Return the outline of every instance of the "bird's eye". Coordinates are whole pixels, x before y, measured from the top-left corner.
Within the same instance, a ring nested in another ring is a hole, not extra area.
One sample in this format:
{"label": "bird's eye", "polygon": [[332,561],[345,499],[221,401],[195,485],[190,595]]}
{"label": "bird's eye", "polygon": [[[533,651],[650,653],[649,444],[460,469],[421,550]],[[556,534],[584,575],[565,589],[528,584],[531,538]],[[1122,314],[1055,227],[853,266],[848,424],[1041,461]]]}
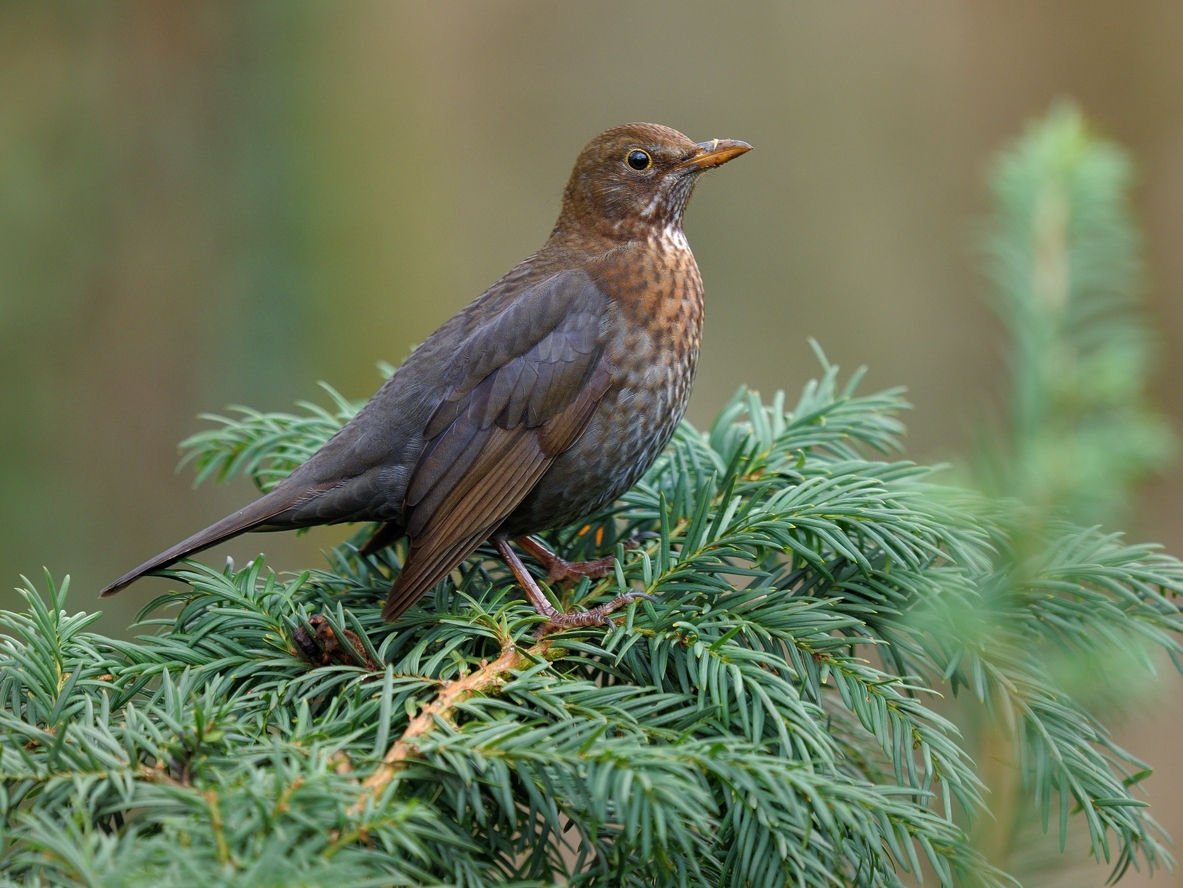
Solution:
{"label": "bird's eye", "polygon": [[639,171],[643,171],[647,169],[651,166],[652,162],[650,155],[642,149],[633,149],[628,154],[626,158],[627,164],[634,170]]}

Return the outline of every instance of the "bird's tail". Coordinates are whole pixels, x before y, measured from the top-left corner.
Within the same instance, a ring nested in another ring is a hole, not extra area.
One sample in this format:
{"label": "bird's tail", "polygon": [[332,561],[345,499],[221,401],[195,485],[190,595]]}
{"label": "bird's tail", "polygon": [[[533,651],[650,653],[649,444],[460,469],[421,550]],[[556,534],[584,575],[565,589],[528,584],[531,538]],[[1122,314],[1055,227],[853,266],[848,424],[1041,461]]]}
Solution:
{"label": "bird's tail", "polygon": [[144,575],[238,535],[267,523],[292,505],[290,499],[282,495],[276,498],[275,491],[169,548],[118,579],[102,590],[100,597],[107,598],[117,593]]}

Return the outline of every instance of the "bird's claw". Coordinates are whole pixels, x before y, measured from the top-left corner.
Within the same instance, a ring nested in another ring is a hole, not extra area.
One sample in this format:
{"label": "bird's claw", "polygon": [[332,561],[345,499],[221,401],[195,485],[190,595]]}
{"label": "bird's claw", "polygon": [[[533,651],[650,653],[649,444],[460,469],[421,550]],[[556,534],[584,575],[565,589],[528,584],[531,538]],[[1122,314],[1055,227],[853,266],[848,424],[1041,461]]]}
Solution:
{"label": "bird's claw", "polygon": [[[593,579],[600,579],[610,575],[615,568],[615,555],[609,555],[593,560],[578,562],[569,562],[552,552],[538,540],[527,537],[517,541],[547,570],[547,582],[552,585],[559,582],[570,580],[575,581],[585,577]],[[642,532],[618,543],[626,550],[638,549],[644,540],[661,537],[653,532]]]}
{"label": "bird's claw", "polygon": [[657,600],[653,596],[642,592],[625,592],[607,603],[582,612],[562,612],[552,609],[543,615],[547,618],[534,633],[536,638],[540,638],[552,632],[595,625],[607,625],[610,621],[610,614],[638,599],[653,601]]}

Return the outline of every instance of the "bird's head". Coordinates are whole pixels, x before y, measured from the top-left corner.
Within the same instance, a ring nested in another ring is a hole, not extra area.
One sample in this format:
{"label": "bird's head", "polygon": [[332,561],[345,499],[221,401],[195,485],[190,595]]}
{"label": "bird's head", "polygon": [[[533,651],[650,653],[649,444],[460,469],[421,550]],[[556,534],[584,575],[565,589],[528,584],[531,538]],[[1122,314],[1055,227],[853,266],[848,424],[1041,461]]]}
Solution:
{"label": "bird's head", "polygon": [[733,140],[713,140],[697,144],[675,129],[655,124],[635,123],[615,127],[600,134],[580,153],[565,192],[555,235],[596,232],[614,239],[632,239],[654,230],[680,226],[684,209],[700,174],[751,150],[749,143]]}

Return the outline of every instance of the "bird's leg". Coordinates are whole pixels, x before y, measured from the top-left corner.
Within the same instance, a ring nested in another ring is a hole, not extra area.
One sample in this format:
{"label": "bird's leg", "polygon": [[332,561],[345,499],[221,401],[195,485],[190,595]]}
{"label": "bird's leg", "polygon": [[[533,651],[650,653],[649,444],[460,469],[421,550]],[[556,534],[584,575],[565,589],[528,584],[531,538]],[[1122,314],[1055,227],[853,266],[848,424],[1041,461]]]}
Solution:
{"label": "bird's leg", "polygon": [[535,631],[535,637],[541,637],[554,630],[594,625],[606,624],[610,614],[638,598],[650,598],[643,593],[626,593],[616,597],[612,601],[583,612],[566,613],[558,610],[551,604],[506,538],[498,537],[494,542],[499,553],[525,592],[536,611],[548,619]]}
{"label": "bird's leg", "polygon": [[549,618],[560,616],[560,612],[552,605],[512,548],[508,540],[503,537],[499,537],[494,540],[496,548],[538,613]]}
{"label": "bird's leg", "polygon": [[[603,578],[613,571],[615,558],[612,554],[595,560],[580,562],[568,562],[555,554],[537,538],[526,536],[514,541],[535,558],[548,572],[547,579],[550,584],[564,580],[577,580],[585,576],[594,579]],[[639,546],[641,537],[633,537],[622,543],[627,550]]]}

